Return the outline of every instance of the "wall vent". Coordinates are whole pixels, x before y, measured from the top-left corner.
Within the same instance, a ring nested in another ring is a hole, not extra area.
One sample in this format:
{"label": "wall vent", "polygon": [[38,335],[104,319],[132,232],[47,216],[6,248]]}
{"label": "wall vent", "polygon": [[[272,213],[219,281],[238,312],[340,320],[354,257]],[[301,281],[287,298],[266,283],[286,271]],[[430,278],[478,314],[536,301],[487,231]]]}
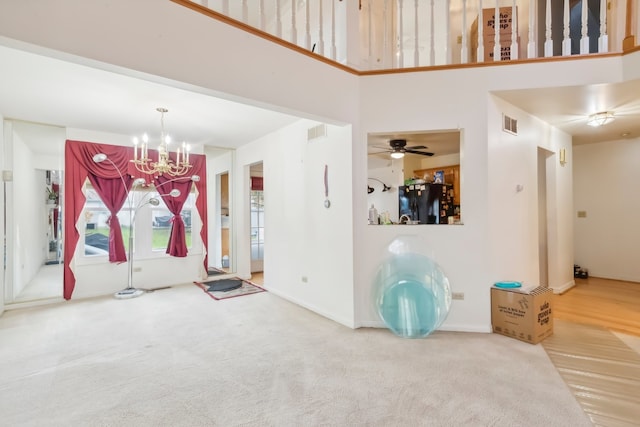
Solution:
{"label": "wall vent", "polygon": [[510,133],[514,135],[517,135],[517,120],[504,114],[503,115],[503,121],[502,119],[503,127],[503,131]]}
{"label": "wall vent", "polygon": [[314,127],[308,129],[308,141],[310,141],[318,138],[327,136],[327,125],[325,124],[321,124]]}

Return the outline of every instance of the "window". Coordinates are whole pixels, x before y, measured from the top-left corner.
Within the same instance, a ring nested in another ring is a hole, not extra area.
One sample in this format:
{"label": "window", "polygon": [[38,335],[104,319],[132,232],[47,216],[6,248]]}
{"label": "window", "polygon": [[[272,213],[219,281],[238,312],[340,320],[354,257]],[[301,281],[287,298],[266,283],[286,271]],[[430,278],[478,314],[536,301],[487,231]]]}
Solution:
{"label": "window", "polygon": [[[152,250],[165,250],[168,244],[171,228],[171,220],[173,216],[168,209],[156,191],[151,196],[161,201],[160,205],[152,209]],[[192,224],[191,226],[192,211],[195,211],[195,193],[192,191],[185,202],[181,214],[183,220],[185,224],[185,235],[187,248],[192,248]]]}
{"label": "window", "polygon": [[[133,250],[136,256],[148,258],[163,255],[167,247],[172,224],[171,220],[172,215],[154,187],[148,188],[139,188],[130,192],[127,200],[117,215],[121,225],[125,249],[128,253],[131,228],[131,213],[135,224]],[[101,259],[108,257],[108,243],[109,229],[108,220],[110,213],[91,184],[87,180],[84,191],[86,198],[83,216],[85,225],[84,230],[84,258]],[[195,205],[196,193],[193,187],[180,213],[185,224],[185,235],[187,247],[192,249],[192,231],[195,225],[199,228],[199,219]],[[159,201],[159,206],[153,206],[147,203],[152,197]]]}
{"label": "window", "polygon": [[251,256],[251,260],[262,260],[264,257],[264,202],[263,191],[251,191],[250,195],[251,207]]}

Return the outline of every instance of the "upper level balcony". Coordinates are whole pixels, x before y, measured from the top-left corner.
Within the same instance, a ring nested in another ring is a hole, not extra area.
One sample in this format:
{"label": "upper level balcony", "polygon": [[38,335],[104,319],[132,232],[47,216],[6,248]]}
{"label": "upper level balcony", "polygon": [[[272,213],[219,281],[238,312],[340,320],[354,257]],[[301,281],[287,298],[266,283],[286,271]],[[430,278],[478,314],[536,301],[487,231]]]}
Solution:
{"label": "upper level balcony", "polygon": [[244,0],[240,1],[218,0],[172,0],[184,5],[290,46],[364,73],[377,71],[453,65],[592,54],[618,53],[635,49],[638,23],[638,0],[413,0]]}

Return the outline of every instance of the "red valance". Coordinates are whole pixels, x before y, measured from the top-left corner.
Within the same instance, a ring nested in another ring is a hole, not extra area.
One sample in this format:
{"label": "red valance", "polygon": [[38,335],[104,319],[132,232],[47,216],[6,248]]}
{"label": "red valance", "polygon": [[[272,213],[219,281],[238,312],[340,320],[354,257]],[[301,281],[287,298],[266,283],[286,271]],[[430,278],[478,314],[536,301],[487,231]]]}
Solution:
{"label": "red valance", "polygon": [[251,191],[263,191],[263,177],[251,177]]}

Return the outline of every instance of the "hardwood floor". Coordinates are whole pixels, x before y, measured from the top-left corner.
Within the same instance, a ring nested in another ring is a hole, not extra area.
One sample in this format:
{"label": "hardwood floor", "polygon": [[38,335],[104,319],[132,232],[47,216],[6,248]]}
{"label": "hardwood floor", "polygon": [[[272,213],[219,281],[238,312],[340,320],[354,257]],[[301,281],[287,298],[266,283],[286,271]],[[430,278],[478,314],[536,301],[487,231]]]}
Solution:
{"label": "hardwood floor", "polygon": [[254,283],[260,285],[264,285],[264,276],[263,272],[253,272],[250,280]]}
{"label": "hardwood floor", "polygon": [[587,279],[576,279],[576,286],[563,294],[554,296],[554,307],[555,313],[554,318],[582,324],[601,326],[614,331],[636,336],[640,336],[640,283],[612,280],[591,277]]}

